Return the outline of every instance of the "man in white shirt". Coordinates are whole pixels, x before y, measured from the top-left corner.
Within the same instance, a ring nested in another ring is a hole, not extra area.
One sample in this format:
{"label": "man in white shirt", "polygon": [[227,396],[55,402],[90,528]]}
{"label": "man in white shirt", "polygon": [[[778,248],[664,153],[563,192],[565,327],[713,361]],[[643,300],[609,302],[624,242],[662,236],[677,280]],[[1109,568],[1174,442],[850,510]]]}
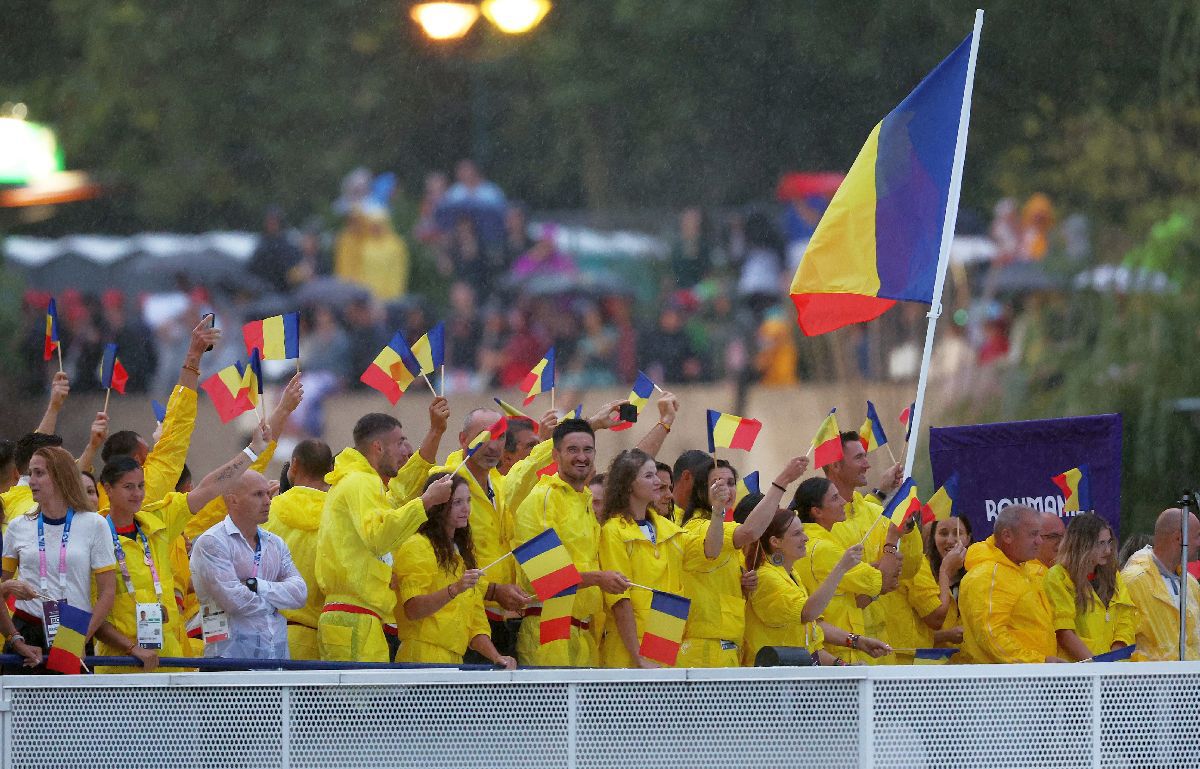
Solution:
{"label": "man in white shirt", "polygon": [[293,564],[289,550],[281,538],[261,528],[268,519],[271,501],[267,479],[253,470],[246,472],[233,492],[224,496],[228,511],[226,518],[195,539],[191,555],[192,580],[200,603],[206,657],[289,659],[286,621],[278,610],[301,608],[307,599],[307,588],[302,576]]}

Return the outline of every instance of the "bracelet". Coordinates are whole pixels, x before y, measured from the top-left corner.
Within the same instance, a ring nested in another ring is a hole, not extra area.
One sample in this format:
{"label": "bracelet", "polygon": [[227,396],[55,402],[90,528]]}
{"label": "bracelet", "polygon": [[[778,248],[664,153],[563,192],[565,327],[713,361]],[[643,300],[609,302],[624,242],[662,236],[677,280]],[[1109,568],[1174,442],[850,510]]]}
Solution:
{"label": "bracelet", "polygon": [[671,427],[662,421],[660,419],[655,426],[661,426],[667,433],[671,433]]}
{"label": "bracelet", "polygon": [[131,656],[133,651],[138,645],[136,641],[133,641],[129,646],[124,652],[125,656]]}
{"label": "bracelet", "polygon": [[898,552],[898,548],[896,544],[885,543],[882,547],[882,552],[889,554],[895,554]]}
{"label": "bracelet", "polygon": [[782,493],[786,493],[787,490],[786,487],[781,485],[776,482],[772,481],[771,485],[776,488]]}
{"label": "bracelet", "polygon": [[859,636],[853,633],[848,633],[847,643],[847,647],[851,649],[857,649],[857,644]]}
{"label": "bracelet", "polygon": [[181,366],[182,369],[193,373],[199,376],[201,373],[200,369],[186,363]]}
{"label": "bracelet", "polygon": [[23,635],[19,633],[15,633],[9,638],[10,642],[14,644],[18,642],[25,643],[25,639]]}
{"label": "bracelet", "polygon": [[250,459],[252,463],[258,461],[258,454],[254,452],[250,446],[248,446],[243,449],[243,453]]}

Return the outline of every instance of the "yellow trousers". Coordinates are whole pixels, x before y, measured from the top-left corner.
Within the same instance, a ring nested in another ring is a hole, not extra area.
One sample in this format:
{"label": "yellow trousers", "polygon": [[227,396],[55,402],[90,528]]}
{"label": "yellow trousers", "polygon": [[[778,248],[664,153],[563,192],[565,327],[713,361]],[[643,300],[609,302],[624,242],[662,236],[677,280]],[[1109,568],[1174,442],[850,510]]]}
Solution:
{"label": "yellow trousers", "polygon": [[540,616],[526,616],[522,622],[518,635],[516,649],[519,662],[524,666],[596,668],[600,666],[600,656],[595,636],[591,629],[583,630],[573,625],[570,629],[570,638],[542,644],[540,640]]}
{"label": "yellow trousers", "polygon": [[452,651],[436,645],[411,639],[401,640],[394,662],[399,663],[459,664],[463,663],[463,653],[456,654]]}
{"label": "yellow trousers", "polygon": [[389,662],[388,649],[380,620],[373,615],[334,611],[322,613],[319,619],[317,633],[320,659],[328,661],[373,662]]}
{"label": "yellow trousers", "polygon": [[719,639],[697,638],[685,638],[682,643],[676,663],[676,667],[685,668],[704,668],[739,667],[741,662],[741,648],[737,644],[728,649],[721,648],[723,642]]}
{"label": "yellow trousers", "polygon": [[317,630],[302,625],[289,623],[287,627],[289,653],[292,660],[321,660]]}

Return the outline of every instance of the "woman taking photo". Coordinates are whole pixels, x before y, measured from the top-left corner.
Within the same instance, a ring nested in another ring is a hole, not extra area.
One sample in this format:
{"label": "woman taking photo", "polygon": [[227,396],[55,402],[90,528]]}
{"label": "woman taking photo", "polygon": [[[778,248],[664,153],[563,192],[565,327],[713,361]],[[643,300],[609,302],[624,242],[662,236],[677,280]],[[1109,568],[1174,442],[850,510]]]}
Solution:
{"label": "woman taking photo", "polygon": [[[619,572],[636,584],[675,594],[681,593],[682,563],[682,530],[669,519],[654,512],[650,505],[658,498],[662,483],[658,476],[654,459],[640,449],[623,451],[615,458],[608,472],[605,493],[606,518],[600,532],[599,559],[601,569]],[[634,587],[621,594],[603,594],[608,612],[605,622],[605,634],[600,647],[601,665],[611,668],[657,668],[660,664],[641,657],[639,651],[642,634],[650,609],[652,594],[649,590]]]}
{"label": "woman taking photo", "polygon": [[776,512],[787,486],[807,471],[808,457],[794,457],[775,480],[743,524],[725,521],[725,510],[732,505],[736,489],[736,472],[723,459],[714,466],[706,465],[696,473],[691,495],[683,514],[683,594],[691,600],[690,612],[677,662],[677,667],[736,667],[742,663],[746,594],[752,594],[757,586],[757,576],[752,569],[744,573],[742,548],[760,538]]}
{"label": "woman taking photo", "polygon": [[[449,501],[430,508],[427,519],[396,553],[394,558],[398,600],[395,615],[400,643],[394,661],[398,663],[438,663],[461,664],[468,647],[505,669],[516,669],[516,660],[499,653],[492,642],[483,602],[483,592],[475,588],[483,573],[478,567],[469,524],[471,491],[464,477],[453,475]],[[448,474],[436,473],[427,480],[426,488]]]}
{"label": "woman taking photo", "polygon": [[97,634],[97,653],[102,656],[133,656],[142,663],[140,667],[101,668],[100,672],[151,672],[158,666],[158,656],[175,657],[184,656],[179,625],[181,619],[175,598],[176,580],[170,555],[175,542],[196,512],[218,497],[234,489],[242,476],[270,440],[262,426],[249,447],[206,476],[188,493],[171,492],[160,500],[145,505],[145,482],[143,469],[133,457],[123,455],[110,458],[99,477],[109,503],[105,534],[109,549],[116,562],[116,598],[107,621]]}
{"label": "woman taking photo", "polygon": [[744,665],[753,666],[759,650],[767,646],[806,647],[822,665],[846,664],[820,648],[825,644],[860,650],[873,657],[883,656],[891,652],[887,645],[875,639],[854,634],[820,619],[838,589],[839,583],[848,572],[861,564],[863,548],[860,544],[845,550],[832,567],[828,575],[811,595],[792,573],[797,561],[804,557],[809,537],[803,525],[793,510],[779,510],[759,540],[747,547],[747,567],[758,572],[758,587],[749,597],[746,621],[746,650]]}
{"label": "woman taking photo", "polygon": [[1134,643],[1138,612],[1116,567],[1116,541],[1111,528],[1102,518],[1090,513],[1082,513],[1071,520],[1060,548],[1056,565],[1047,572],[1044,581],[1045,591],[1051,603],[1058,644],[1058,656],[1067,660],[1081,661]]}
{"label": "woman taking photo", "polygon": [[5,673],[46,672],[40,665],[57,629],[58,603],[63,602],[92,614],[85,637],[89,643],[112,609],[115,593],[115,560],[105,521],[99,514],[90,511],[78,468],[73,457],[61,447],[42,447],[35,452],[29,463],[29,487],[37,507],[29,513],[12,520],[4,537],[2,579],[7,581],[19,567],[24,580],[38,592],[38,596],[18,600],[13,617],[0,614],[0,630],[8,639],[6,649],[25,657],[24,666],[5,666]]}
{"label": "woman taking photo", "polygon": [[929,565],[929,575],[936,579],[940,597],[945,607],[945,612],[936,628],[929,623],[930,617],[925,617],[925,625],[933,630],[932,641],[935,646],[956,646],[963,641],[963,633],[958,606],[958,596],[959,584],[965,574],[964,566],[966,550],[972,543],[972,535],[969,521],[964,517],[953,516],[928,525],[925,535],[924,553]]}

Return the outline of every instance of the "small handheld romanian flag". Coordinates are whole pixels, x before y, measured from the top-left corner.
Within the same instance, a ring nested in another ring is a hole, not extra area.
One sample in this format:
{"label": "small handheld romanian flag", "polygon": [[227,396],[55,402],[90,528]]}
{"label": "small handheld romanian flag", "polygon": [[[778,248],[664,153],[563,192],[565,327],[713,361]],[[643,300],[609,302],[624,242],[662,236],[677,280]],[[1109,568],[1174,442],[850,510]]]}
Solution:
{"label": "small handheld romanian flag", "polygon": [[211,376],[203,382],[201,386],[213,402],[222,423],[226,423],[241,414],[254,408],[248,393],[243,386],[243,372],[239,365],[231,365]]}
{"label": "small handheld romanian flag", "polygon": [[46,669],[65,674],[79,674],[83,665],[87,632],[91,617],[90,613],[64,602],[59,602],[59,625],[46,660]]}
{"label": "small handheld romanian flag", "polygon": [[101,388],[106,389],[114,389],[124,395],[129,376],[117,356],[117,344],[110,343],[105,346],[103,357],[101,377]]}
{"label": "small handheld romanian flag", "polygon": [[762,427],[762,423],[757,420],[719,412],[709,409],[707,413],[708,436],[709,452],[713,452],[718,448],[730,448],[750,451]]}
{"label": "small handheld romanian flag", "polygon": [[436,371],[443,365],[445,348],[444,339],[444,323],[439,322],[436,326],[417,340],[412,346],[411,350],[420,367],[418,374],[427,375]]}
{"label": "small handheld romanian flag", "polygon": [[811,444],[814,450],[814,463],[818,468],[827,466],[842,459],[844,455],[844,450],[839,427],[835,416],[836,408],[832,410],[822,422]]}
{"label": "small handheld romanian flag", "polygon": [[909,518],[921,511],[922,505],[918,496],[918,489],[912,477],[906,479],[888,502],[881,514],[899,528],[903,528]]}
{"label": "small handheld romanian flag", "polygon": [[242,387],[253,409],[257,407],[261,399],[263,392],[264,383],[261,366],[261,360],[258,350],[256,349],[250,352],[250,359],[243,372]]}
{"label": "small handheld romanian flag", "polygon": [[559,594],[565,589],[579,585],[581,581],[581,576],[571,558],[570,554],[553,528],[549,528],[513,550],[513,555],[521,565],[531,585],[539,600],[545,601]]}
{"label": "small handheld romanian flag", "polygon": [[521,388],[526,394],[524,405],[529,405],[538,394],[552,390],[555,385],[555,348],[551,347],[543,358],[531,370],[522,383]]}
{"label": "small handheld romanian flag", "polygon": [[394,406],[420,370],[420,364],[413,355],[401,332],[396,332],[389,343],[383,349],[360,377],[361,381],[385,395]]}
{"label": "small handheld romanian flag", "polygon": [[483,431],[470,441],[465,451],[464,457],[470,457],[483,445],[488,442],[502,438],[505,434],[507,430],[507,417],[502,416],[499,420],[491,425],[488,429]]}
{"label": "small handheld romanian flag", "polygon": [[244,324],[242,329],[247,356],[257,350],[262,360],[289,360],[299,358],[299,312],[293,312],[274,316]]}
{"label": "small handheld romanian flag", "polygon": [[887,438],[873,403],[867,400],[867,417],[859,431],[861,442],[867,452],[874,451],[887,443]]}
{"label": "small handheld romanian flag", "polygon": [[750,494],[759,494],[760,490],[759,471],[753,471],[740,478],[737,482],[736,489],[735,500],[739,501],[746,496]]}
{"label": "small handheld romanian flag", "polygon": [[568,640],[570,636],[570,630],[572,622],[574,600],[577,590],[577,586],[572,586],[553,596],[543,601],[539,626],[540,643],[545,644],[557,640]]}
{"label": "small handheld romanian flag", "polygon": [[911,423],[913,412],[915,409],[915,402],[904,409],[901,413],[899,419],[900,423],[905,429],[905,441],[906,445],[910,441],[911,431]]}
{"label": "small handheld romanian flag", "polygon": [[540,426],[537,421],[533,419],[516,407],[497,397],[493,397],[494,401],[505,415],[511,417],[519,417],[527,419],[534,423],[533,429],[536,435],[540,430]]}
{"label": "small handheld romanian flag", "polygon": [[1087,465],[1082,465],[1055,476],[1051,479],[1062,492],[1064,497],[1063,512],[1078,511],[1089,511],[1093,510],[1090,488],[1090,473]]}
{"label": "small handheld romanian flag", "polygon": [[913,665],[940,665],[949,663],[952,656],[960,650],[957,648],[918,648],[913,650]]}
{"label": "small handheld romanian flag", "polygon": [[946,520],[953,515],[955,502],[958,495],[958,474],[954,472],[934,494],[924,506],[922,510],[922,523]]}
{"label": "small handheld romanian flag", "polygon": [[639,650],[639,655],[668,666],[675,666],[690,608],[690,600],[682,596],[654,590]]}
{"label": "small handheld romanian flag", "polygon": [[[644,372],[640,371],[628,397],[629,404],[636,406],[639,417],[655,388],[655,384]],[[609,428],[614,431],[626,430],[633,426],[633,422],[623,421]]]}
{"label": "small handheld romanian flag", "polygon": [[44,356],[44,360],[48,361],[52,358],[60,343],[59,337],[58,318],[55,299],[51,296],[47,307],[45,319]]}

